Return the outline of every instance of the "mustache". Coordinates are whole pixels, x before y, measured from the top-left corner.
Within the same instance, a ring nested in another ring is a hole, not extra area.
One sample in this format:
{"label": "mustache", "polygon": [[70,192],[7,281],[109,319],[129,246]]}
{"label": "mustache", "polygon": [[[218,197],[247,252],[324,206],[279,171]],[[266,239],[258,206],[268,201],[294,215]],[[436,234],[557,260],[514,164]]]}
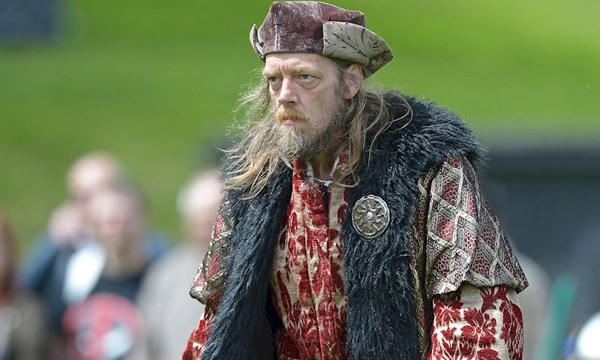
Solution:
{"label": "mustache", "polygon": [[280,122],[281,122],[287,119],[293,119],[306,122],[306,121],[310,120],[309,116],[303,113],[290,108],[280,107],[275,114],[275,119]]}

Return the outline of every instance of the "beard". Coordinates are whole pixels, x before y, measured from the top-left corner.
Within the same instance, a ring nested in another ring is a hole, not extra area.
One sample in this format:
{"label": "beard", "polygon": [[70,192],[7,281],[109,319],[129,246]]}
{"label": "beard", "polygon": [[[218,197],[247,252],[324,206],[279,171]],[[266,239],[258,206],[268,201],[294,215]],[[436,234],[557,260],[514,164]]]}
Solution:
{"label": "beard", "polygon": [[[341,96],[336,96],[335,103],[335,108],[333,112],[331,121],[327,128],[323,129],[318,129],[315,125],[315,120],[306,114],[287,108],[281,108],[273,114],[275,126],[275,142],[279,150],[281,158],[288,163],[295,159],[309,160],[314,156],[323,150],[330,144],[338,129],[342,128],[344,121],[345,115],[344,109],[345,105]],[[295,126],[285,126],[280,123],[287,118],[293,118],[300,123]]]}

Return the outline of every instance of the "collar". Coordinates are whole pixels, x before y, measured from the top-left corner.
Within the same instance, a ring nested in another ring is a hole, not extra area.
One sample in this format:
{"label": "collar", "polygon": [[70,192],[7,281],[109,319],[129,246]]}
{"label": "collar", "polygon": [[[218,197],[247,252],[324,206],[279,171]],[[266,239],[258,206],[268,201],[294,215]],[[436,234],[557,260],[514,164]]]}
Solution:
{"label": "collar", "polygon": [[306,161],[299,159],[293,160],[293,172],[303,177],[305,181],[313,183],[318,183],[327,187],[331,185],[336,177],[341,175],[342,171],[348,160],[348,155],[349,151],[347,147],[344,147],[339,150],[327,180],[320,179],[315,176],[313,167],[310,161]]}

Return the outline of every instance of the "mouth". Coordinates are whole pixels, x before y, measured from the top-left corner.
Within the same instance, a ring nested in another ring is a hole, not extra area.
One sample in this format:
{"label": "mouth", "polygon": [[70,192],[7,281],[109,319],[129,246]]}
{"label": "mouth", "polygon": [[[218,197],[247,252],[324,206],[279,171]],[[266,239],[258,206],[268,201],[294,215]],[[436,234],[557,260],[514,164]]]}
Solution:
{"label": "mouth", "polygon": [[295,118],[282,118],[284,119],[279,119],[279,121],[281,125],[290,126],[294,125],[299,122],[299,120]]}
{"label": "mouth", "polygon": [[296,111],[291,110],[283,108],[280,108],[277,112],[275,117],[281,125],[290,126],[298,124],[307,120],[305,115]]}

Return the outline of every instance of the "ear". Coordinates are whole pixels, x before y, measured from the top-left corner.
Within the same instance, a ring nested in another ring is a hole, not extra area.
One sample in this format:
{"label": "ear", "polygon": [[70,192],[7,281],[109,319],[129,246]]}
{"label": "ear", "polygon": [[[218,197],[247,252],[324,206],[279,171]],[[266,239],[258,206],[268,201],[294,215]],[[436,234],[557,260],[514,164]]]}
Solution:
{"label": "ear", "polygon": [[350,99],[354,97],[361,87],[364,80],[364,77],[362,67],[358,64],[352,64],[344,70],[346,74],[344,79],[345,85],[342,94],[345,100]]}

